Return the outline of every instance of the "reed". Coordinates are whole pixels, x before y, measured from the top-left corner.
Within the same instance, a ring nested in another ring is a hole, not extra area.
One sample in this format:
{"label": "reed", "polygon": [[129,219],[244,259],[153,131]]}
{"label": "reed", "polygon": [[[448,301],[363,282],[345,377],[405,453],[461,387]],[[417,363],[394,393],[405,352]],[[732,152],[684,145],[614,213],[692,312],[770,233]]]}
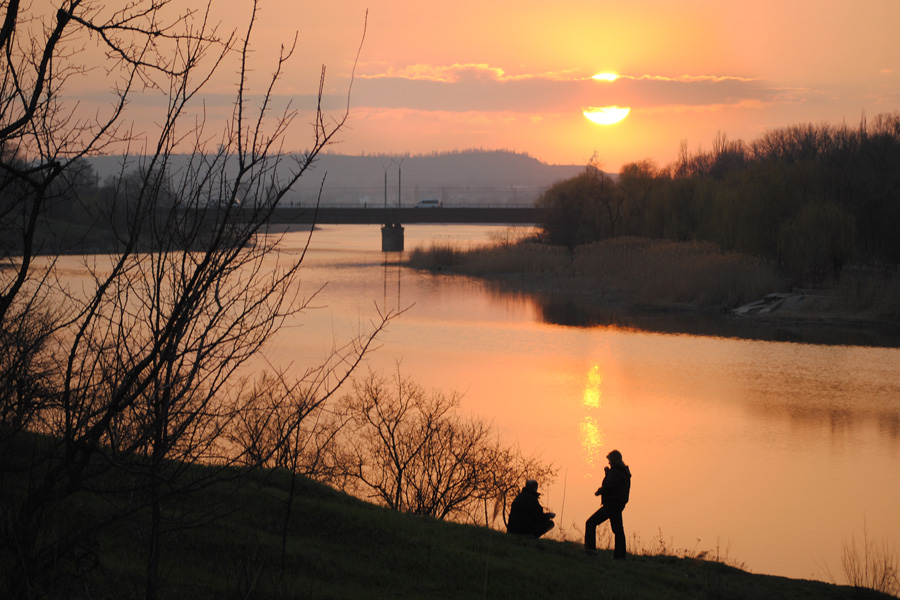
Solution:
{"label": "reed", "polygon": [[[578,247],[570,254],[566,249],[534,242],[530,236],[516,241],[502,235],[491,244],[466,246],[452,242],[432,242],[430,246],[416,248],[410,253],[406,264],[412,268],[491,278],[508,278],[515,275],[530,288],[575,290],[602,295],[613,295],[644,306],[684,306],[727,309],[757,300],[770,293],[792,289],[791,281],[782,275],[771,262],[755,256],[723,251],[713,243],[696,241],[686,242],[627,237],[610,239]],[[839,278],[808,291],[810,299],[802,310],[810,315],[826,315],[897,322],[900,318],[900,273],[886,269],[847,267]]]}
{"label": "reed", "polygon": [[464,256],[466,251],[459,243],[440,241],[432,241],[428,247],[416,247],[409,254],[406,261],[407,266],[419,269],[437,271],[457,268],[464,263]]}
{"label": "reed", "polygon": [[436,241],[425,247],[417,247],[410,252],[406,264],[413,268],[436,271],[447,271],[465,274],[487,276],[514,273],[543,273],[569,269],[569,254],[562,248],[527,242],[511,244],[487,244],[464,247],[459,243]]}
{"label": "reed", "polygon": [[829,304],[830,310],[849,312],[866,315],[874,319],[900,320],[900,275],[895,271],[855,268],[849,268],[844,270],[836,285]]}
{"label": "reed", "polygon": [[714,244],[702,242],[677,242],[636,238],[615,238],[580,247],[576,251],[573,260],[573,270],[577,273],[592,278],[600,287],[625,293],[640,302],[689,304],[704,307],[730,307],[759,298],[783,285],[773,267],[759,258],[730,252],[723,252]]}
{"label": "reed", "polygon": [[867,530],[864,526],[862,543],[858,546],[855,537],[843,543],[842,566],[847,583],[855,588],[873,591],[894,596],[900,595],[900,558],[894,548],[884,541],[880,544],[869,537]]}
{"label": "reed", "polygon": [[616,238],[579,247],[571,254],[563,248],[525,241],[464,247],[454,243],[434,242],[428,247],[413,249],[406,264],[414,268],[488,277],[512,275],[547,275],[568,277],[579,280],[579,288],[592,287],[598,291],[622,293],[641,303],[679,303],[707,307],[724,307],[754,300],[783,286],[773,267],[761,259],[735,253],[722,253],[715,244],[696,242],[676,242],[638,238]]}

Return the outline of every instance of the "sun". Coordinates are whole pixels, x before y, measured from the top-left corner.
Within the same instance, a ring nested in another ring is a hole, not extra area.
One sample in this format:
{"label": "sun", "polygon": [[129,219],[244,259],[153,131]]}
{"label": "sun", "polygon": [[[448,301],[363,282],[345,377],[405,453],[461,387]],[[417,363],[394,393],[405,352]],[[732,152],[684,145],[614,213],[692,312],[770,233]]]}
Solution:
{"label": "sun", "polygon": [[612,82],[619,78],[618,74],[606,72],[608,73],[599,73],[592,76],[592,79],[597,80],[608,81]]}
{"label": "sun", "polygon": [[603,125],[609,125],[617,123],[626,118],[630,111],[629,107],[608,106],[606,107],[592,107],[588,108],[583,111],[584,116],[595,123]]}

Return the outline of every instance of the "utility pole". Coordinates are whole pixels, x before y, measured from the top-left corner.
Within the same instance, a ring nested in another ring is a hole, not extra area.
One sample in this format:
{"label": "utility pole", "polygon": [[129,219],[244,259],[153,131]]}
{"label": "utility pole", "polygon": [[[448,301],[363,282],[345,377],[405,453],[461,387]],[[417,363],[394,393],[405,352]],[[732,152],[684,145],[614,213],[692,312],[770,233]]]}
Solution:
{"label": "utility pole", "polygon": [[399,220],[399,212],[402,196],[401,192],[402,180],[402,174],[401,170],[402,160],[398,161],[392,159],[390,164],[397,164],[398,168],[398,214],[393,218],[389,218],[387,211],[387,171],[388,167],[384,167],[384,193],[385,215],[385,223],[382,229],[382,252],[402,252],[404,247],[404,229]]}
{"label": "utility pole", "polygon": [[402,207],[401,206],[402,184],[402,166],[403,158],[399,162],[392,160],[393,163],[397,164],[398,168],[398,208]]}
{"label": "utility pole", "polygon": [[387,167],[383,167],[384,173],[384,208],[387,209]]}

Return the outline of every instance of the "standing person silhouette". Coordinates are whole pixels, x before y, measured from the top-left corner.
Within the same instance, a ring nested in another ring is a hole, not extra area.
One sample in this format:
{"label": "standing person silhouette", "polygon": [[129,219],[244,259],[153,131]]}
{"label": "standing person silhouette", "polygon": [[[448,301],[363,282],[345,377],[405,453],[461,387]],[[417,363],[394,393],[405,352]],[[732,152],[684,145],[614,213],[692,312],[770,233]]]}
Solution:
{"label": "standing person silhouette", "polygon": [[601,487],[595,492],[595,496],[602,496],[601,508],[588,518],[585,527],[585,548],[588,553],[596,553],[596,530],[599,525],[608,519],[614,536],[614,559],[626,559],[626,540],[623,523],[622,514],[630,496],[631,474],[629,467],[623,462],[622,455],[618,450],[612,450],[607,456],[609,466],[604,468],[605,474]]}

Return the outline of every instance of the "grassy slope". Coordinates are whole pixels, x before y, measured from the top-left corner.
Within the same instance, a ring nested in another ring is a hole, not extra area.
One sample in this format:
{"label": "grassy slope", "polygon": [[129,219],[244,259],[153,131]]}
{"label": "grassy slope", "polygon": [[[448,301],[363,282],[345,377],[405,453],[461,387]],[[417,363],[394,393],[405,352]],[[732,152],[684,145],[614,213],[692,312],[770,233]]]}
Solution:
{"label": "grassy slope", "polygon": [[[280,568],[281,525],[289,478],[283,472],[256,485],[223,488],[206,497],[203,503],[235,506],[235,510],[214,525],[171,534],[164,545],[162,598],[391,598],[768,598],[858,598],[858,590],[823,583],[752,574],[717,563],[668,557],[633,557],[625,562],[614,562],[609,551],[588,557],[578,544],[515,537],[485,528],[455,524],[394,512],[363,502],[303,479],[293,506],[285,569]],[[143,584],[139,526],[133,521],[122,527],[119,536],[101,542],[101,559],[112,568],[94,582],[101,588],[113,587],[115,597],[140,597]]]}

